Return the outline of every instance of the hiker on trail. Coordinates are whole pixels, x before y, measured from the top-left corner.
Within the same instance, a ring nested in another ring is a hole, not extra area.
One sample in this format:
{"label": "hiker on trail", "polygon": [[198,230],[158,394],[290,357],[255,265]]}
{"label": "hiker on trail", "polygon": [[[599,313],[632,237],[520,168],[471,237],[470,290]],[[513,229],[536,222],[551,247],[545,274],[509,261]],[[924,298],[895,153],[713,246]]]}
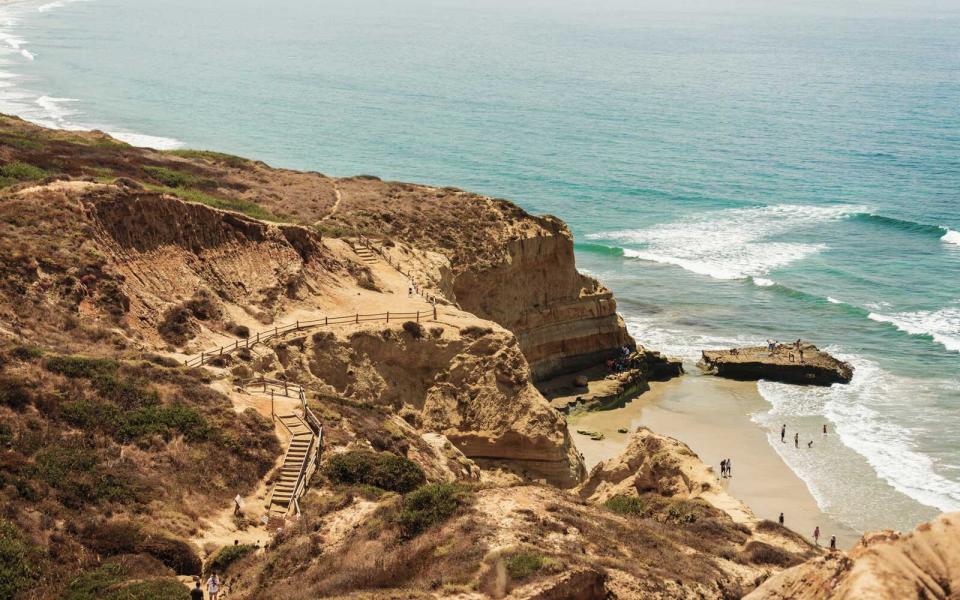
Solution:
{"label": "hiker on trail", "polygon": [[816,526],[813,535],[816,545],[819,546],[820,529],[819,526]]}
{"label": "hiker on trail", "polygon": [[808,449],[813,447],[813,442],[811,439],[808,443]]}
{"label": "hiker on trail", "polygon": [[201,588],[201,582],[199,578],[195,582],[195,586],[190,592],[190,600],[204,600],[204,594]]}
{"label": "hiker on trail", "polygon": [[408,297],[411,297],[413,294],[413,287],[412,285],[408,287]]}
{"label": "hiker on trail", "polygon": [[795,444],[795,448],[799,448],[799,433],[796,433],[794,439]]}
{"label": "hiker on trail", "polygon": [[781,429],[781,442],[784,443],[785,441],[786,426],[784,423]]}
{"label": "hiker on trail", "polygon": [[775,349],[775,344],[774,340],[768,338],[767,342],[768,352],[769,350],[771,357]]}
{"label": "hiker on trail", "polygon": [[217,600],[218,595],[220,590],[220,582],[219,578],[215,572],[210,575],[207,581],[207,589],[209,596],[209,600]]}
{"label": "hiker on trail", "polygon": [[836,551],[836,539],[835,535],[831,535],[830,542],[830,550],[832,551]]}
{"label": "hiker on trail", "polygon": [[782,511],[779,515],[778,521],[781,526],[783,526],[785,521],[784,514]]}

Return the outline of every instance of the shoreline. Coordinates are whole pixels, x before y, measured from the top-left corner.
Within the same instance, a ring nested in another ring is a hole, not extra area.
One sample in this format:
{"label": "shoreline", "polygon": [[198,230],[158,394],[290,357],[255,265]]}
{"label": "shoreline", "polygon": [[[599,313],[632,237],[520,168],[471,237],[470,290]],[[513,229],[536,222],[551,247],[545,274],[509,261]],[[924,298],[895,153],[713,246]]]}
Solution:
{"label": "shoreline", "polygon": [[[722,488],[746,504],[759,518],[776,521],[780,512],[784,512],[786,525],[810,540],[814,527],[820,526],[822,544],[827,544],[831,535],[837,535],[838,547],[849,549],[860,539],[862,533],[846,525],[823,511],[803,480],[787,465],[767,440],[766,430],[751,420],[751,415],[769,406],[758,392],[756,382],[739,382],[701,374],[695,371],[669,382],[651,382],[651,390],[635,398],[622,408],[604,411],[573,413],[567,417],[569,431],[588,468],[623,451],[632,432],[642,424],[657,433],[673,437],[686,444],[706,463],[719,473],[719,462],[725,458],[731,458],[733,478],[721,480]],[[578,428],[604,433],[605,439],[596,441],[575,432]],[[626,428],[629,433],[618,433],[618,428]]]}

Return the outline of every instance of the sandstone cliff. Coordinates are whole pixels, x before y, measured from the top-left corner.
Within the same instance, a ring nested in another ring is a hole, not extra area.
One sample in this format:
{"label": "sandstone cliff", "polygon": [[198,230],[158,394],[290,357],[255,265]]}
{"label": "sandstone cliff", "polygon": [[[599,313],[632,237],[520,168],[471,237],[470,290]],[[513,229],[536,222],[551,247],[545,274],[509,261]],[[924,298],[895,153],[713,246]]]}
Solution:
{"label": "sandstone cliff", "polygon": [[812,560],[774,576],[747,597],[751,600],[896,600],[909,598],[947,600],[957,598],[960,591],[960,513],[950,513],[917,527],[914,531],[904,534],[888,531],[867,534],[849,553],[835,552]]}

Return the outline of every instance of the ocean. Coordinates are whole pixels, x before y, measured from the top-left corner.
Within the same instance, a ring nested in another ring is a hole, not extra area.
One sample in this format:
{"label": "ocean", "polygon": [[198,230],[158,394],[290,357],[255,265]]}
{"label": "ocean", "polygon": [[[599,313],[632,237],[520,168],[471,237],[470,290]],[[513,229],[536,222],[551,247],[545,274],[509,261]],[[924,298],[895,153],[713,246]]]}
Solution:
{"label": "ocean", "polygon": [[[276,166],[455,186],[513,200],[532,212],[558,214],[576,235],[578,265],[614,290],[631,332],[642,343],[695,362],[701,349],[803,338],[850,361],[857,369],[852,385],[812,389],[761,382],[758,387],[770,408],[751,415],[826,512],[857,529],[908,528],[939,511],[960,510],[960,67],[960,6],[955,2],[809,2],[790,7],[750,1],[693,2],[412,0],[403,2],[290,0],[272,3],[231,0],[62,0],[14,2],[0,5],[0,110],[55,127],[104,129],[133,144],[209,148],[262,159]],[[790,453],[775,439],[781,423],[814,431],[826,422],[842,443],[828,461],[814,453]]]}

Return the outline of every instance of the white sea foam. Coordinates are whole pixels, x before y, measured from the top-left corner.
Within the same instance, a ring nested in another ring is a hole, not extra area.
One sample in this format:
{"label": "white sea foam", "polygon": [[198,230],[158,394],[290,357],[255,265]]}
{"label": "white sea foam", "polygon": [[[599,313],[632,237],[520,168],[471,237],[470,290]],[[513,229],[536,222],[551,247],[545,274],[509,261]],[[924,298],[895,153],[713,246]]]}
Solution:
{"label": "white sea foam", "polygon": [[37,11],[42,13],[50,11],[65,6],[74,2],[83,1],[81,0],[55,0],[55,1],[44,4],[37,7]]}
{"label": "white sea foam", "polygon": [[752,280],[755,285],[762,287],[770,287],[776,284],[774,281],[770,279],[759,277],[753,277]]}
{"label": "white sea foam", "polygon": [[830,296],[827,296],[828,303],[829,302],[833,304],[842,304],[843,302],[837,299]]}
{"label": "white sea foam", "polygon": [[73,98],[57,98],[44,95],[35,100],[35,104],[45,111],[46,115],[56,123],[60,123],[62,127],[69,125],[66,119],[77,112],[65,107],[64,105],[80,101]]}
{"label": "white sea foam", "polygon": [[947,232],[941,238],[942,241],[956,245],[960,245],[960,232],[948,229],[947,228]]}
{"label": "white sea foam", "polygon": [[639,249],[624,249],[624,256],[675,265],[696,273],[724,280],[763,276],[775,269],[803,259],[824,249],[824,244],[770,241],[770,238],[795,230],[839,219],[866,209],[859,206],[822,207],[791,205],[775,205],[760,207],[730,209],[698,214],[684,221],[658,225],[648,228],[591,234],[587,238],[639,245]]}
{"label": "white sea foam", "polygon": [[179,140],[172,138],[120,131],[107,131],[111,136],[134,146],[154,148],[160,150],[167,150],[181,148],[185,145]]}
{"label": "white sea foam", "polygon": [[926,311],[904,312],[888,315],[872,312],[868,316],[871,320],[892,324],[898,329],[912,335],[930,335],[934,341],[944,346],[947,350],[960,352],[960,307],[948,307],[934,311]]}
{"label": "white sea foam", "polygon": [[[827,348],[836,356],[853,364],[856,370],[853,381],[846,385],[837,384],[830,387],[798,386],[762,381],[757,385],[761,394],[771,405],[771,411],[759,421],[776,423],[791,417],[824,416],[832,422],[844,445],[863,456],[878,476],[902,493],[925,505],[944,511],[960,510],[960,483],[951,480],[936,471],[937,463],[932,457],[917,450],[914,440],[930,423],[952,418],[950,410],[939,405],[937,399],[957,382],[917,380],[891,375],[872,361],[853,355],[846,355],[838,348]],[[820,504],[824,504],[822,481],[816,481],[788,456],[784,458],[807,483]],[[903,401],[906,396],[910,397],[910,407],[905,407]]]}

